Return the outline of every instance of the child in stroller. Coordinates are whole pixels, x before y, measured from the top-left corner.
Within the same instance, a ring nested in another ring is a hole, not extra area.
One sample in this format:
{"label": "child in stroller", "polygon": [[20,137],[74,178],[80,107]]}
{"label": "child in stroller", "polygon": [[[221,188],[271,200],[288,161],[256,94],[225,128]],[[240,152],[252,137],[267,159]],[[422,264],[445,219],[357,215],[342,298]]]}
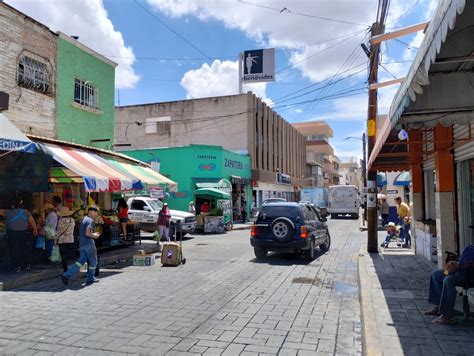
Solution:
{"label": "child in stroller", "polygon": [[402,242],[399,235],[399,229],[394,222],[389,222],[386,228],[387,230],[387,235],[384,241],[381,245],[381,247],[386,248],[388,248],[391,241],[392,241],[396,242],[398,247],[401,247],[402,243]]}

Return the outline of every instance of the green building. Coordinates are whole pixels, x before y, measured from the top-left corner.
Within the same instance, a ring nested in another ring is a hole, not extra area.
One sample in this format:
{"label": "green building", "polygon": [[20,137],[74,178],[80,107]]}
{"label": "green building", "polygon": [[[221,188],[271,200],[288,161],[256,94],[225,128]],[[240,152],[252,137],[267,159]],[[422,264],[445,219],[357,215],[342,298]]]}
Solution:
{"label": "green building", "polygon": [[57,73],[56,96],[56,139],[102,148],[112,149],[114,142],[115,111],[114,102],[115,72],[116,64],[85,46],[73,38],[59,32],[57,47]]}
{"label": "green building", "polygon": [[232,185],[232,200],[234,221],[241,221],[241,212],[243,207],[248,219],[251,205],[252,191],[250,156],[240,154],[224,149],[220,146],[200,145],[190,145],[181,147],[132,150],[122,152],[132,157],[159,167],[160,172],[178,183],[178,192],[172,193],[166,200],[172,209],[187,211],[189,202],[193,199],[193,190],[203,187],[209,187],[223,179],[230,181]]}

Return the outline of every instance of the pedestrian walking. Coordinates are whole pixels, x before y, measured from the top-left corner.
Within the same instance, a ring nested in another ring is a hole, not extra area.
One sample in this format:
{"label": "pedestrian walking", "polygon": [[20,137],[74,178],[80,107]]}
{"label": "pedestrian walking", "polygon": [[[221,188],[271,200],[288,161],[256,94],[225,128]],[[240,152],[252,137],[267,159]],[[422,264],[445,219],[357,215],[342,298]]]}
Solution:
{"label": "pedestrian walking", "polygon": [[7,234],[9,250],[12,261],[12,266],[16,272],[20,272],[22,268],[30,269],[31,263],[31,258],[33,242],[33,238],[30,233],[30,227],[32,230],[34,238],[37,234],[37,225],[31,214],[28,210],[23,208],[23,201],[19,197],[11,207],[11,209],[5,209],[4,214],[6,221],[6,234]]}
{"label": "pedestrian walking", "polygon": [[86,262],[88,262],[88,267],[86,285],[90,285],[95,282],[99,282],[94,276],[97,265],[97,251],[95,245],[95,239],[99,238],[100,234],[94,232],[94,221],[98,214],[98,208],[95,206],[90,206],[88,210],[88,215],[84,217],[81,223],[79,233],[79,241],[80,253],[79,260],[74,263],[65,273],[61,275],[62,281],[64,285],[68,285],[69,279],[75,275]]}
{"label": "pedestrian walking", "polygon": [[68,259],[71,258],[71,255],[74,250],[74,233],[75,221],[71,216],[74,212],[67,207],[62,207],[60,211],[57,213],[59,218],[56,233],[56,244],[58,245],[61,258],[62,267],[64,272],[66,272],[68,268]]}
{"label": "pedestrian walking", "polygon": [[167,203],[164,203],[162,208],[159,213],[157,222],[159,234],[161,238],[165,237],[168,242],[170,241],[169,232],[170,222],[171,218],[171,214]]}
{"label": "pedestrian walking", "polygon": [[387,226],[389,222],[389,206],[386,200],[386,198],[382,198],[381,200],[380,207],[380,212],[383,222],[383,226]]}
{"label": "pedestrian walking", "polygon": [[400,236],[404,241],[403,248],[407,248],[411,246],[411,237],[410,232],[411,224],[410,211],[410,207],[404,202],[403,202],[401,197],[395,197],[395,201],[397,205],[397,212],[399,219],[399,223],[401,226],[400,232]]}

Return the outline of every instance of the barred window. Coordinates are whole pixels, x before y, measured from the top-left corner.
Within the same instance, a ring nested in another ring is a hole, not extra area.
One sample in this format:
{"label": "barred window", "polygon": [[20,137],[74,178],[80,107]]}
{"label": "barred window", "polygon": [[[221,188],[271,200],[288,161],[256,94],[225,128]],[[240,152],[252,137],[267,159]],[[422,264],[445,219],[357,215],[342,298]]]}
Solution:
{"label": "barred window", "polygon": [[51,77],[45,64],[29,57],[25,56],[21,58],[18,64],[18,85],[35,90],[40,92],[47,93],[51,93]]}
{"label": "barred window", "polygon": [[88,81],[84,81],[77,78],[75,79],[74,98],[74,102],[97,110],[99,109],[99,93],[98,88]]}

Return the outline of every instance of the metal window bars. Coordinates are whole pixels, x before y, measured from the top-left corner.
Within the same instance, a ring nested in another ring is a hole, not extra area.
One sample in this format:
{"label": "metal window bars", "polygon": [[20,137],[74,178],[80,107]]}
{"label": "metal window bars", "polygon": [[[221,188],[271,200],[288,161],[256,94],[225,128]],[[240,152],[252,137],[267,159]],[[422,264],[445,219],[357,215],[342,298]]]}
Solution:
{"label": "metal window bars", "polygon": [[79,104],[98,110],[99,108],[99,92],[98,88],[94,86],[91,82],[75,78],[75,82],[74,97],[74,101]]}
{"label": "metal window bars", "polygon": [[46,64],[43,63],[29,57],[25,56],[21,58],[18,64],[18,84],[25,87],[38,91],[45,93],[49,93],[51,90],[51,76],[48,71]]}

